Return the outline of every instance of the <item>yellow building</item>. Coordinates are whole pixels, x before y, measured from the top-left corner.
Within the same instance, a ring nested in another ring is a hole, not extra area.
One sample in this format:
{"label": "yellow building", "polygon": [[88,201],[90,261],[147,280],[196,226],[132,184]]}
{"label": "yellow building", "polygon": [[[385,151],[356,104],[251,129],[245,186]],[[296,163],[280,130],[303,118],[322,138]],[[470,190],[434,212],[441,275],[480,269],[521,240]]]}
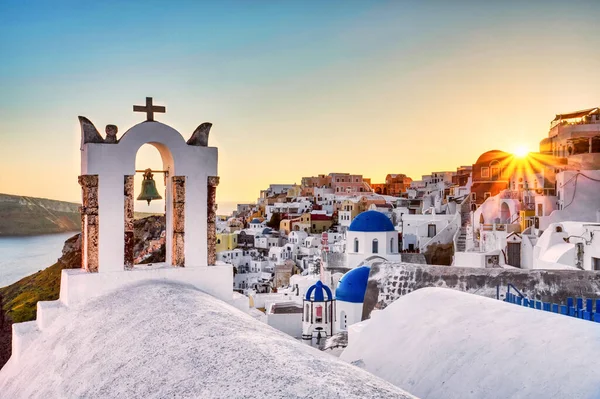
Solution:
{"label": "yellow building", "polygon": [[327,231],[333,224],[333,218],[329,216],[321,214],[311,214],[310,212],[306,212],[298,218],[292,219],[283,219],[280,223],[280,231],[284,231],[287,235],[292,231],[304,231],[310,234],[318,234]]}
{"label": "yellow building", "polygon": [[350,220],[353,220],[357,215],[361,213],[367,209],[366,202],[360,201],[344,200],[341,204],[340,211],[350,212]]}
{"label": "yellow building", "polygon": [[280,221],[280,223],[279,230],[285,232],[285,234],[289,234],[292,230],[291,229],[291,220],[289,219],[284,219]]}
{"label": "yellow building", "polygon": [[521,210],[520,213],[520,222],[521,232],[523,231],[534,224],[535,212],[534,210]]}
{"label": "yellow building", "polygon": [[218,233],[216,236],[217,240],[216,249],[216,253],[234,249],[237,247],[237,234],[231,233]]}

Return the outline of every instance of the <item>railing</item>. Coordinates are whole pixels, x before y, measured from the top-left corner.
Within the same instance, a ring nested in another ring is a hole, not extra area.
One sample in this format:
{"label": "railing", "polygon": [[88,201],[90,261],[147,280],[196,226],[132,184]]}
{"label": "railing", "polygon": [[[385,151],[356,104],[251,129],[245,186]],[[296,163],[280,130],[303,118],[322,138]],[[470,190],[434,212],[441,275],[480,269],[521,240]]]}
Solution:
{"label": "railing", "polygon": [[[510,291],[511,287],[517,294],[519,298],[525,299],[527,297],[521,293],[513,284],[509,283],[507,285],[507,297],[510,293]],[[499,285],[495,288],[497,288],[497,299],[500,299],[500,285]]]}
{"label": "railing", "polygon": [[[504,301],[510,303],[526,307],[533,309],[545,311],[563,315],[600,323],[600,299],[586,299],[584,303],[584,298],[567,298],[567,304],[563,305],[554,303],[544,302],[526,298],[520,292],[516,295],[507,291]],[[499,291],[496,292],[499,300]]]}

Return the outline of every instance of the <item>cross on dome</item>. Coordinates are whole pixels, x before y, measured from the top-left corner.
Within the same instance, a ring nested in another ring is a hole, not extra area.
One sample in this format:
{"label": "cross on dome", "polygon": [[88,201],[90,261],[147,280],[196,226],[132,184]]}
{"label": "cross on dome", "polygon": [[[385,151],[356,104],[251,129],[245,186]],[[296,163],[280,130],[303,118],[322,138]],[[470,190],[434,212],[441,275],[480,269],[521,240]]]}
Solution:
{"label": "cross on dome", "polygon": [[146,97],[146,106],[134,105],[133,108],[133,112],[146,112],[147,116],[147,121],[154,121],[154,112],[161,113],[166,113],[166,107],[153,105],[153,101],[152,97]]}

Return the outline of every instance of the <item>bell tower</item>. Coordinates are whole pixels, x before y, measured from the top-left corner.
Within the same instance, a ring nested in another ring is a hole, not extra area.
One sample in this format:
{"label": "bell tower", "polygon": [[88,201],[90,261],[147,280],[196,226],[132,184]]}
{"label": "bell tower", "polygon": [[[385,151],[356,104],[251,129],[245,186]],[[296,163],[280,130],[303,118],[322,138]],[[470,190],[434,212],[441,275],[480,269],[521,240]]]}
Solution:
{"label": "bell tower", "polygon": [[117,126],[107,125],[105,138],[101,135],[91,121],[84,117],[79,117],[81,128],[81,174],[78,179],[82,189],[82,268],[89,272],[109,272],[133,269],[133,251],[134,191],[135,157],[138,150],[143,144],[150,144],[159,150],[163,164],[163,171],[144,170],[143,193],[136,199],[149,201],[162,198],[154,186],[153,174],[157,172],[164,173],[166,178],[166,265],[182,267],[196,267],[214,265],[216,258],[215,246],[216,190],[219,180],[217,173],[218,148],[208,146],[208,138],[212,123],[202,123],[186,142],[178,131],[155,120],[155,113],[166,113],[166,107],[153,105],[152,97],[147,97],[145,106],[134,106],[133,111],[146,113],[146,120],[127,130],[121,137],[117,137]]}

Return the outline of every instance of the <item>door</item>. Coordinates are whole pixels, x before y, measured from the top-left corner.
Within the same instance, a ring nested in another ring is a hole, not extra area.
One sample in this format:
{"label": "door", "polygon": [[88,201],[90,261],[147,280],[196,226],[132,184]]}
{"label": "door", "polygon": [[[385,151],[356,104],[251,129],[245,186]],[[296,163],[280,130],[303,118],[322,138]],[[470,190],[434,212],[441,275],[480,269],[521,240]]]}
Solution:
{"label": "door", "polygon": [[521,262],[520,264],[521,258],[521,244],[519,243],[508,243],[508,264],[515,267],[521,267]]}
{"label": "door", "polygon": [[429,224],[428,227],[428,237],[434,237],[436,234],[436,225],[434,224]]}

